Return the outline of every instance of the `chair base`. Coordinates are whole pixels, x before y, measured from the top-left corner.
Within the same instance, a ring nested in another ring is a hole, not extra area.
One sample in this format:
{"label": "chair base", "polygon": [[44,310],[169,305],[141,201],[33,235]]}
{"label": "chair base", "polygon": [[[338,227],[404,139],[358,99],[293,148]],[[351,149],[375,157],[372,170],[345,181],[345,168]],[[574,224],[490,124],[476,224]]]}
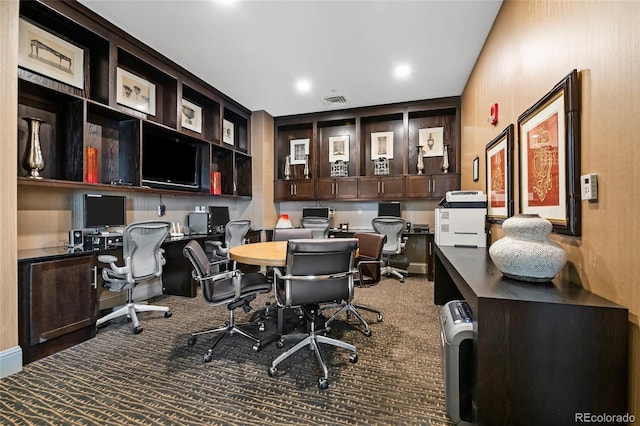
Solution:
{"label": "chair base", "polygon": [[236,324],[234,318],[234,311],[230,310],[229,318],[222,327],[192,333],[188,341],[188,346],[193,346],[196,342],[197,336],[207,334],[220,333],[214,343],[207,351],[203,357],[203,362],[210,362],[213,358],[213,351],[219,342],[226,336],[230,336],[237,333],[253,341],[253,350],[258,351],[263,347],[261,339],[254,336],[239,328],[243,326],[258,326],[260,331],[264,331],[264,323],[260,321],[256,323],[244,323]]}
{"label": "chair base", "polygon": [[318,346],[319,343],[327,344],[343,348],[353,352],[349,359],[353,363],[357,363],[357,350],[355,346],[342,341],[324,336],[313,332],[288,350],[280,355],[273,361],[271,366],[268,371],[270,377],[273,377],[277,371],[277,366],[291,355],[308,346],[313,350],[323,371],[323,377],[319,381],[319,385],[320,389],[324,389],[328,388],[328,369]]}
{"label": "chair base", "polygon": [[171,317],[172,315],[169,307],[159,306],[144,304],[137,304],[133,302],[127,302],[127,304],[97,320],[96,326],[100,326],[106,322],[119,317],[125,316],[133,322],[133,328],[134,334],[138,334],[144,330],[140,326],[140,325],[137,313],[153,311],[164,312],[167,318]]}
{"label": "chair base", "polygon": [[383,275],[390,276],[392,275],[398,278],[399,278],[400,282],[404,282],[404,277],[408,275],[408,271],[403,269],[393,267],[389,265],[387,265],[381,268],[381,274]]}
{"label": "chair base", "polygon": [[319,380],[319,388],[324,390],[328,388],[328,369],[324,360],[318,344],[321,343],[343,348],[354,352],[349,358],[350,362],[357,363],[357,350],[355,346],[348,343],[319,334],[329,330],[324,329],[317,331],[315,329],[315,316],[309,320],[310,331],[307,336],[285,352],[279,355],[272,363],[268,371],[269,376],[272,377],[276,374],[278,365],[295,353],[304,348],[308,347],[313,350],[323,371],[323,376]]}
{"label": "chair base", "polygon": [[358,309],[369,312],[377,314],[377,321],[382,323],[383,319],[381,311],[362,305],[349,303],[347,304],[342,304],[339,310],[334,313],[325,323],[325,328],[329,329],[330,323],[336,319],[341,313],[345,312],[348,319],[352,313],[358,320],[364,328],[363,334],[368,337],[370,337],[372,333],[367,322],[362,316],[358,310]]}

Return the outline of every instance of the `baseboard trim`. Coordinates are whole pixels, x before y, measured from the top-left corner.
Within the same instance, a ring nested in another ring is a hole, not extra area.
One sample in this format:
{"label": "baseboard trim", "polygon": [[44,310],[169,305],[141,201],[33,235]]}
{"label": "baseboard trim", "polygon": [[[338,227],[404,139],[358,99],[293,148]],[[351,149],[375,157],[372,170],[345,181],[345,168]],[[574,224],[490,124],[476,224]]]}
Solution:
{"label": "baseboard trim", "polygon": [[11,375],[18,372],[22,371],[22,350],[20,346],[16,346],[0,352],[0,379]]}

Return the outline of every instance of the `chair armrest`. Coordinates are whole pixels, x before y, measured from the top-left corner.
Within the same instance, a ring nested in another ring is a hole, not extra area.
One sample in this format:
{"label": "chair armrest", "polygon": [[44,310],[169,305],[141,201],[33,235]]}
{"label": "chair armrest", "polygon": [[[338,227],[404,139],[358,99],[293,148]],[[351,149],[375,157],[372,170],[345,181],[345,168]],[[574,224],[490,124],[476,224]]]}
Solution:
{"label": "chair armrest", "polygon": [[380,266],[384,266],[385,262],[381,260],[376,260],[371,258],[371,260],[362,260],[356,265],[357,267],[360,281],[363,281],[362,280],[365,275],[362,270],[362,266],[365,265],[374,265],[379,264]]}
{"label": "chair armrest", "polygon": [[209,240],[205,241],[205,247],[211,247],[215,253],[219,255],[228,257],[228,255],[229,249],[224,247],[223,248],[223,243],[220,241],[212,241]]}
{"label": "chair armrest", "polygon": [[111,270],[116,274],[121,275],[125,275],[130,271],[127,265],[120,267],[114,263],[119,259],[115,256],[111,255],[98,255],[98,261],[102,263],[108,263]]}

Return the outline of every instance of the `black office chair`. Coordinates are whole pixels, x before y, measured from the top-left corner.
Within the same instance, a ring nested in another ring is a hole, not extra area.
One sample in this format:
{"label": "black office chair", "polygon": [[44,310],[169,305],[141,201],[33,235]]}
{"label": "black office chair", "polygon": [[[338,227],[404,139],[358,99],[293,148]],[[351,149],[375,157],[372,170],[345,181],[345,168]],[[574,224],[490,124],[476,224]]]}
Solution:
{"label": "black office chair", "polygon": [[142,282],[162,276],[162,267],[166,262],[163,256],[164,251],[161,247],[169,232],[170,223],[161,221],[146,221],[129,224],[123,231],[123,242],[122,253],[124,265],[120,266],[115,265],[119,258],[111,255],[98,255],[98,261],[109,264],[109,268],[103,268],[102,273],[104,284],[110,291],[115,292],[127,291],[127,300],[125,305],[97,320],[97,327],[112,319],[126,315],[129,320],[133,322],[133,331],[135,335],[143,331],[137,316],[138,312],[157,311],[164,312],[165,317],[171,317],[172,313],[168,307],[134,303],[133,292],[135,286]]}
{"label": "black office chair", "polygon": [[330,221],[328,218],[320,217],[309,216],[301,218],[301,226],[306,229],[311,229],[313,232],[313,238],[328,238],[329,231],[330,225]]}
{"label": "black office chair", "polygon": [[306,337],[275,359],[268,371],[271,378],[276,374],[278,365],[297,351],[308,347],[314,351],[323,371],[323,377],[319,379],[319,389],[328,388],[328,370],[319,348],[319,343],[329,344],[349,350],[353,352],[349,359],[353,363],[357,362],[357,351],[355,346],[320,334],[324,330],[316,330],[316,321],[321,303],[328,303],[338,300],[350,300],[353,296],[354,286],[353,282],[355,254],[358,244],[358,239],[298,239],[289,241],[287,251],[286,275],[277,274],[274,288],[278,304],[285,308],[302,307],[309,331]]}
{"label": "black office chair", "polygon": [[406,255],[404,255],[405,242],[402,235],[405,228],[405,222],[402,218],[389,216],[382,216],[372,219],[372,227],[377,233],[386,235],[387,239],[383,248],[382,257],[385,262],[382,273],[388,276],[392,275],[400,279],[400,282],[404,282],[404,278],[408,273],[407,269],[409,261]]}
{"label": "black office chair", "polygon": [[251,310],[250,303],[259,294],[270,292],[272,288],[263,274],[257,273],[243,274],[237,269],[220,273],[215,272],[215,262],[211,263],[198,241],[192,240],[183,249],[184,256],[191,262],[194,269],[192,273],[194,279],[200,283],[202,296],[206,303],[215,306],[226,304],[230,316],[223,326],[216,328],[192,333],[188,340],[188,345],[194,345],[199,335],[214,333],[220,333],[217,339],[203,357],[204,363],[212,360],[213,350],[223,337],[236,333],[248,338],[254,342],[253,349],[257,351],[261,348],[260,339],[246,332],[238,327],[249,325],[253,326],[258,325],[261,331],[265,328],[263,323],[251,323],[235,324],[234,309],[242,307],[246,314]]}
{"label": "black office chair", "polygon": [[[359,240],[359,251],[356,261],[357,273],[354,278],[355,287],[369,287],[379,283],[382,275],[381,268],[384,263],[381,259],[383,246],[386,241],[386,235],[370,233],[354,233],[353,237]],[[325,323],[325,327],[329,329],[330,324],[341,313],[345,312],[348,318],[352,313],[360,322],[364,326],[364,330],[363,334],[368,337],[372,334],[368,324],[362,316],[359,311],[368,311],[376,314],[376,318],[378,322],[383,322],[383,317],[381,311],[367,306],[353,303],[349,300],[344,300],[340,306],[341,308],[330,317]]]}
{"label": "black office chair", "polygon": [[[205,241],[205,252],[207,253],[210,260],[216,262],[223,260],[227,260],[228,263],[232,263],[229,256],[229,250],[234,247],[245,244],[246,240],[245,237],[251,226],[251,220],[239,219],[237,220],[229,221],[225,226],[225,235],[224,242],[209,240]],[[233,261],[230,269],[235,269],[236,265]],[[218,268],[221,266],[225,266],[224,263],[218,263]]]}

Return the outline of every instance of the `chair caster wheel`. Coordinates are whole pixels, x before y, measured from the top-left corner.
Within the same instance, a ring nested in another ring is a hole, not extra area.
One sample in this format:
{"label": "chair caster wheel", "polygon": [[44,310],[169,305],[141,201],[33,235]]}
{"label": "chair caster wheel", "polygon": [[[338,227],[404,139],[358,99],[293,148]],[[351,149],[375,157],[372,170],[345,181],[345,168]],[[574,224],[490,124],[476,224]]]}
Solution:
{"label": "chair caster wheel", "polygon": [[365,329],[364,334],[366,337],[370,337],[372,334],[371,330],[366,330]]}
{"label": "chair caster wheel", "polygon": [[258,325],[260,326],[258,328],[260,332],[264,332],[265,330],[265,324],[264,322],[260,322]]}
{"label": "chair caster wheel", "polygon": [[326,379],[320,379],[318,385],[319,389],[324,390],[326,390],[329,386],[328,380]]}
{"label": "chair caster wheel", "polygon": [[261,346],[260,343],[257,343],[253,345],[253,349],[255,352],[259,352],[261,350]]}
{"label": "chair caster wheel", "polygon": [[324,331],[325,333],[325,335],[330,334],[331,330],[331,327],[325,327]]}
{"label": "chair caster wheel", "polygon": [[140,334],[143,330],[144,329],[140,326],[136,326],[138,327],[134,327],[133,332],[135,334]]}
{"label": "chair caster wheel", "polygon": [[132,322],[132,318],[130,317],[128,317],[126,318],[127,322]]}
{"label": "chair caster wheel", "polygon": [[284,346],[284,342],[280,341],[278,341],[277,343],[276,341],[276,346],[278,349],[282,349]]}
{"label": "chair caster wheel", "polygon": [[349,359],[350,362],[355,364],[356,362],[357,364],[358,359],[358,355],[356,354],[354,354],[350,356]]}
{"label": "chair caster wheel", "polygon": [[188,338],[188,342],[187,342],[189,346],[193,346],[196,343],[197,337],[192,335]]}
{"label": "chair caster wheel", "polygon": [[164,313],[165,318],[169,318],[172,317],[172,312],[170,311],[168,311]]}
{"label": "chair caster wheel", "polygon": [[274,377],[277,371],[277,368],[273,367],[271,367],[268,369],[268,373],[269,377]]}
{"label": "chair caster wheel", "polygon": [[377,322],[381,322],[383,321],[383,317],[380,313],[377,317]]}
{"label": "chair caster wheel", "polygon": [[212,354],[210,350],[208,353],[204,355],[203,360],[203,362],[207,363],[212,361]]}

